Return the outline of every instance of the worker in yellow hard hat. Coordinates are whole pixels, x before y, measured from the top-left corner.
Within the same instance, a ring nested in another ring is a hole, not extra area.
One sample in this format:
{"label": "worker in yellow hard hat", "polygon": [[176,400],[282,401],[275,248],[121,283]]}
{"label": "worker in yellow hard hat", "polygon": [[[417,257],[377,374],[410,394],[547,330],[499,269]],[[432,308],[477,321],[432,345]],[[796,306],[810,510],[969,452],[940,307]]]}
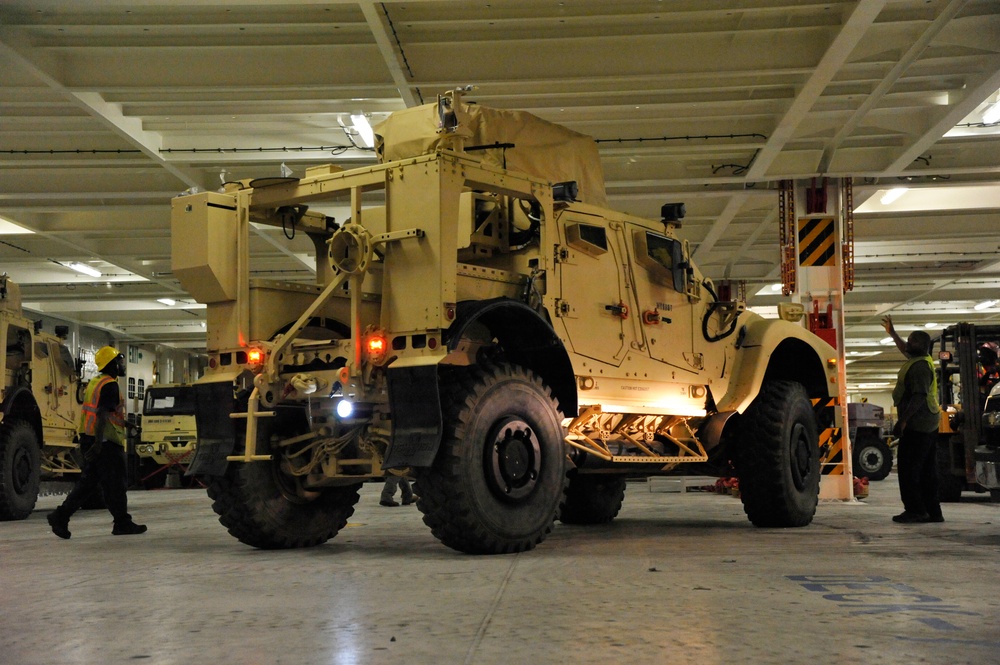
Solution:
{"label": "worker in yellow hard hat", "polygon": [[114,347],[104,346],[95,353],[95,363],[100,373],[90,381],[86,388],[78,432],[83,462],[80,477],[62,504],[47,517],[53,532],[61,538],[68,539],[72,536],[67,526],[71,517],[98,487],[102,490],[107,507],[114,519],[112,535],[129,535],[145,533],[147,527],[134,522],[127,509],[125,450],[126,434],[125,404],[117,379],[126,373],[125,359]]}

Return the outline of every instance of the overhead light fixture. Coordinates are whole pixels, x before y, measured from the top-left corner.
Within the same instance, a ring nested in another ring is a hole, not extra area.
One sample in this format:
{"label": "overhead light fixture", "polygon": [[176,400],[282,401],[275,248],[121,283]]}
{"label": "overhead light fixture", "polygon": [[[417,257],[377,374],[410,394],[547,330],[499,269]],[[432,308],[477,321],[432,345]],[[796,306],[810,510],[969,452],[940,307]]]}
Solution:
{"label": "overhead light fixture", "polygon": [[889,205],[897,200],[909,190],[905,187],[899,187],[897,188],[893,188],[889,190],[881,197],[880,202],[883,205]]}
{"label": "overhead light fixture", "polygon": [[98,278],[102,276],[102,273],[98,270],[88,265],[77,262],[72,262],[63,265],[77,272],[93,277]]}
{"label": "overhead light fixture", "polygon": [[176,300],[169,298],[161,298],[156,301],[171,308],[176,305]]}
{"label": "overhead light fixture", "polygon": [[4,217],[0,216],[0,235],[29,234],[35,234],[32,230],[22,226]]}
{"label": "overhead light fixture", "polygon": [[991,308],[995,306],[999,302],[996,300],[989,300],[978,303],[974,306],[974,310],[979,311]]}
{"label": "overhead light fixture", "polygon": [[939,324],[930,322],[924,324],[924,328],[930,329],[938,327]]}
{"label": "overhead light fixture", "polygon": [[364,143],[366,147],[370,148],[375,146],[374,133],[368,118],[362,114],[353,114],[350,116],[353,127]]}
{"label": "overhead light fixture", "polygon": [[880,340],[878,344],[885,345],[890,345],[894,343],[894,339],[891,337],[887,337]]}
{"label": "overhead light fixture", "polygon": [[773,292],[778,292],[782,290],[783,286],[781,283],[775,283],[770,285],[770,290]]}
{"label": "overhead light fixture", "polygon": [[982,115],[982,122],[985,124],[992,124],[1000,122],[1000,101],[994,103],[985,109]]}

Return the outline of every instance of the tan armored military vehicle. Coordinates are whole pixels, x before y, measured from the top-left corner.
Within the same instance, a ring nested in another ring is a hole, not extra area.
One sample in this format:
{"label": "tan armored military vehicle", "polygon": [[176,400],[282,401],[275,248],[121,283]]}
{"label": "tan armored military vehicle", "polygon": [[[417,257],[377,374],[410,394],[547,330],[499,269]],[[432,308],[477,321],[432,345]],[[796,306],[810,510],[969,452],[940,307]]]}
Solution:
{"label": "tan armored military vehicle", "polygon": [[[676,235],[680,206],[664,205],[664,220],[643,219],[608,209],[598,155],[593,140],[525,113],[494,110],[466,103],[454,92],[433,104],[398,112],[378,127],[380,164],[347,171],[329,167],[310,168],[302,179],[270,179],[230,184],[225,191],[177,197],[173,203],[173,270],[187,290],[207,306],[209,371],[195,387],[199,444],[192,471],[205,475],[219,520],[242,542],[261,548],[309,547],[334,537],[353,512],[361,482],[407,467],[416,478],[424,521],[444,544],[467,553],[501,553],[528,550],[546,538],[556,519],[579,524],[608,522],[622,504],[626,478],[689,473],[738,474],[747,516],[760,527],[809,525],[817,504],[820,450],[811,399],[837,394],[833,348],[792,322],[763,319],[721,295],[691,262],[688,244]],[[315,285],[253,279],[248,250],[252,223],[276,225],[311,238],[318,258]],[[338,222],[321,212],[332,203],[348,207],[349,217]]]}
{"label": "tan armored military vehicle", "polygon": [[79,383],[78,369],[61,336],[42,332],[22,313],[19,287],[4,273],[0,278],[0,347],[5,350],[2,363],[3,382],[0,397],[0,520],[25,519],[34,509],[42,477],[50,479],[70,478],[80,470],[74,455],[78,413],[77,390]]}

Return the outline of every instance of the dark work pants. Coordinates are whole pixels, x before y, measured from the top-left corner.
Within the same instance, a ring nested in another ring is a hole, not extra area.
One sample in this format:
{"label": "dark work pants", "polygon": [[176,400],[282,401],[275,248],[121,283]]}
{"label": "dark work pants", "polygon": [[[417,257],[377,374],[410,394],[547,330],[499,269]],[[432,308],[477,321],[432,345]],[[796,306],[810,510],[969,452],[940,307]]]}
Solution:
{"label": "dark work pants", "polygon": [[[126,469],[124,451],[121,446],[106,441],[94,459],[90,461],[84,461],[81,475],[65,500],[56,510],[57,514],[68,520],[83,504],[92,493],[99,490],[103,492],[105,503],[116,524],[121,525],[131,523],[132,519],[127,509]],[[85,436],[81,442],[81,453],[85,453],[94,445],[92,437]]]}
{"label": "dark work pants", "polygon": [[935,517],[942,515],[938,494],[938,481],[936,455],[938,432],[918,432],[907,429],[902,434],[899,445],[897,464],[901,499],[905,510],[912,513],[925,514]]}

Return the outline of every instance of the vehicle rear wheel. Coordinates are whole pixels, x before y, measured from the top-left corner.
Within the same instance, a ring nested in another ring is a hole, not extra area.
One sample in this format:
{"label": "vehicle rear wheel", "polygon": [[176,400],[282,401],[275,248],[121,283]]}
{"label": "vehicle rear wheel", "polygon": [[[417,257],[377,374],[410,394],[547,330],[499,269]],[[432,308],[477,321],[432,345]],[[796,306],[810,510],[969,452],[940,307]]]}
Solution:
{"label": "vehicle rear wheel", "polygon": [[[305,493],[296,486],[296,481],[281,470],[280,460],[244,462],[231,462],[224,476],[211,477],[208,486],[208,494],[213,500],[213,509],[230,534],[245,544],[262,549],[289,549],[319,545],[334,537],[347,523],[359,498],[360,483]],[[260,441],[257,448],[258,454],[269,454],[271,445]]]}
{"label": "vehicle rear wheel", "polygon": [[809,397],[802,385],[791,381],[772,381],[764,384],[759,394],[742,416],[739,446],[736,457],[740,491],[745,513],[753,524],[760,527],[800,527],[811,523],[818,501],[820,472],[817,422]]}
{"label": "vehicle rear wheel", "polygon": [[623,502],[626,485],[625,479],[619,476],[596,474],[571,473],[565,501],[560,511],[559,520],[567,524],[585,525],[602,524],[612,521],[618,514]]}
{"label": "vehicle rear wheel", "polygon": [[21,420],[12,420],[0,425],[0,520],[19,520],[27,518],[35,507],[40,483],[40,448],[35,431],[28,422]]}
{"label": "vehicle rear wheel", "polygon": [[875,436],[868,434],[858,434],[858,441],[853,442],[853,475],[860,478],[865,477],[872,481],[880,481],[888,476],[893,466],[893,459],[892,452],[888,445]]}
{"label": "vehicle rear wheel", "polygon": [[566,487],[566,462],[561,415],[549,389],[532,371],[503,363],[449,372],[442,379],[442,405],[444,412],[444,433],[437,457],[430,468],[416,468],[418,505],[434,535],[449,547],[467,553],[491,554],[529,551],[550,533]]}

